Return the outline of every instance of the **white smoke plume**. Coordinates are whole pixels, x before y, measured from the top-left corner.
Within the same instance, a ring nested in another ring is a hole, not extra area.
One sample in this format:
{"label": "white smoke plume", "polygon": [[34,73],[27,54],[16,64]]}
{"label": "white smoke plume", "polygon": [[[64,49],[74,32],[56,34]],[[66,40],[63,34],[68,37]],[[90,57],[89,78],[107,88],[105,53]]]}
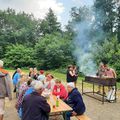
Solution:
{"label": "white smoke plume", "polygon": [[77,34],[78,35],[74,38],[73,43],[75,47],[74,52],[73,50],[73,55],[74,55],[77,61],[77,65],[79,66],[79,71],[85,74],[86,75],[95,75],[97,70],[96,67],[96,65],[93,60],[93,56],[91,52],[93,43],[91,42],[93,42],[90,38],[89,36],[91,28],[92,28],[92,24],[94,21],[91,16],[91,19],[80,22],[81,23],[74,24],[75,26],[75,31]]}

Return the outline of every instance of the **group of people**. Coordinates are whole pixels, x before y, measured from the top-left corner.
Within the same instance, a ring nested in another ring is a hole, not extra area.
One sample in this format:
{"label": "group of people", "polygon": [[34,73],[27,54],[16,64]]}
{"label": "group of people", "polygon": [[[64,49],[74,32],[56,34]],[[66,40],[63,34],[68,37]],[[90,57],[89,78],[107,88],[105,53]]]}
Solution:
{"label": "group of people", "polygon": [[[43,96],[43,92],[48,91],[46,92],[50,92],[53,95],[57,96],[72,108],[72,111],[66,112],[67,113],[63,115],[64,118],[68,118],[66,119],[69,120],[71,116],[81,115],[85,113],[86,108],[81,95],[76,86],[76,84],[78,76],[78,69],[80,69],[73,65],[69,65],[67,70],[66,77],[67,87],[65,87],[65,86],[60,79],[54,78],[53,74],[47,73],[45,74],[44,70],[41,70],[38,72],[37,68],[30,68],[29,74],[28,75],[24,74],[22,74],[22,70],[18,67],[17,69],[13,75],[12,79],[14,87],[14,92],[17,92],[17,101],[15,105],[16,108],[21,119],[22,120],[48,120],[49,118],[49,114],[51,110],[50,106],[47,102],[47,100]],[[5,97],[9,97],[10,101],[12,99],[10,85],[11,79],[7,71],[3,69],[3,62],[4,61],[0,60],[0,120],[3,120],[5,101]],[[104,62],[103,61],[100,65],[99,70],[98,68],[97,76],[101,77],[105,77],[116,78],[116,74],[114,70],[113,69],[108,67],[108,65]],[[100,90],[100,85],[99,87],[99,92]]]}
{"label": "group of people", "polygon": [[116,78],[116,74],[115,70],[109,67],[107,63],[107,61],[102,61],[100,64],[97,74],[97,76],[102,77],[100,78],[107,77],[112,78]]}
{"label": "group of people", "polygon": [[[107,63],[108,62],[104,60],[100,63],[99,68],[96,74],[96,75],[101,78],[116,78],[117,76],[115,70],[109,67]],[[98,88],[98,92],[96,93],[101,93],[101,87],[99,84]],[[109,86],[108,91],[110,91],[110,87]],[[104,94],[106,94],[105,92]]]}
{"label": "group of people", "polygon": [[71,116],[84,114],[85,110],[85,105],[83,101],[82,97],[80,93],[76,87],[76,83],[78,75],[77,70],[74,66],[69,66],[68,68],[69,74],[67,71],[67,76],[69,76],[69,78],[71,74],[71,80],[67,81],[67,87],[65,87],[61,80],[53,77],[55,76],[51,75],[53,74],[47,73],[45,75],[44,70],[40,70],[39,73],[36,68],[30,68],[29,74],[28,75],[22,74],[21,70],[19,67],[13,76],[13,83],[18,93],[16,105],[15,106],[18,112],[19,116],[22,120],[47,120],[49,116],[50,108],[50,107],[45,98],[42,96],[45,91],[48,92],[49,92],[53,95],[57,96],[67,104],[74,109],[71,111],[66,113],[63,117],[68,119],[69,120]]}

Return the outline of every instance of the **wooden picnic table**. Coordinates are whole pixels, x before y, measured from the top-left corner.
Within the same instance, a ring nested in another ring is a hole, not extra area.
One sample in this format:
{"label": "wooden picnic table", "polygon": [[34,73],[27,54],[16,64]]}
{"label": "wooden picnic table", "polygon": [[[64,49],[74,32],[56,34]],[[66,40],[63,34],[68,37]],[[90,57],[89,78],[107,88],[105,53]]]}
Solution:
{"label": "wooden picnic table", "polygon": [[[51,95],[49,99],[47,101],[49,104],[51,108],[51,112],[49,113],[57,113],[70,111],[73,109],[63,101],[60,99],[59,100],[59,105],[60,106],[56,107],[56,103],[57,97],[53,95]],[[55,107],[52,106],[55,105]],[[52,97],[52,101],[51,99]]]}
{"label": "wooden picnic table", "polygon": [[[50,116],[64,115],[65,113],[72,110],[72,108],[63,101],[60,99],[59,100],[59,105],[57,108],[56,103],[57,97],[51,94],[49,99],[47,99],[47,101],[49,104],[51,109]],[[65,119],[66,120],[66,116]]]}

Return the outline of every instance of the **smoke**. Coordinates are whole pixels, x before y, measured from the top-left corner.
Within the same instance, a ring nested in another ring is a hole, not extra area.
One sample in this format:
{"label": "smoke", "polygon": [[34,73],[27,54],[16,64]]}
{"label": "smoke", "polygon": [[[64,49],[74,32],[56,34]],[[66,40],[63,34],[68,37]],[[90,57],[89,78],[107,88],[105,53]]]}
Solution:
{"label": "smoke", "polygon": [[97,35],[94,36],[94,35],[95,34],[90,32],[92,31],[93,33],[94,30],[95,25],[94,25],[96,21],[95,17],[96,17],[92,8],[91,6],[91,8],[88,17],[85,18],[87,19],[82,20],[79,22],[74,22],[73,27],[74,25],[74,30],[76,34],[75,39],[74,37],[73,43],[75,47],[73,51],[73,54],[76,59],[77,66],[79,66],[79,71],[83,73],[85,75],[96,75],[97,70],[97,66],[94,60],[94,57],[93,52],[96,52],[94,47],[94,43],[95,44],[104,37],[104,32],[99,27],[98,31],[99,29],[99,35],[95,36]]}
{"label": "smoke", "polygon": [[73,55],[74,55],[77,61],[77,64],[79,67],[80,72],[84,73],[85,75],[94,74],[95,74],[96,70],[96,65],[93,60],[93,57],[91,52],[92,48],[92,42],[89,36],[92,25],[91,23],[92,21],[91,22],[86,20],[86,21],[81,22],[76,24],[75,26],[75,30],[77,34],[77,35],[73,41],[73,43],[75,47],[74,52],[73,50]]}

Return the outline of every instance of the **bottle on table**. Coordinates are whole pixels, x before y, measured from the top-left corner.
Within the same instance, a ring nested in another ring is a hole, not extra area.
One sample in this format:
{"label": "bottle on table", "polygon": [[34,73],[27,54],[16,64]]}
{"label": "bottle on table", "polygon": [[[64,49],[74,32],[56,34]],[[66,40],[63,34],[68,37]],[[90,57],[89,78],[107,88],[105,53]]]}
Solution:
{"label": "bottle on table", "polygon": [[56,103],[56,107],[59,107],[59,96],[57,96]]}

